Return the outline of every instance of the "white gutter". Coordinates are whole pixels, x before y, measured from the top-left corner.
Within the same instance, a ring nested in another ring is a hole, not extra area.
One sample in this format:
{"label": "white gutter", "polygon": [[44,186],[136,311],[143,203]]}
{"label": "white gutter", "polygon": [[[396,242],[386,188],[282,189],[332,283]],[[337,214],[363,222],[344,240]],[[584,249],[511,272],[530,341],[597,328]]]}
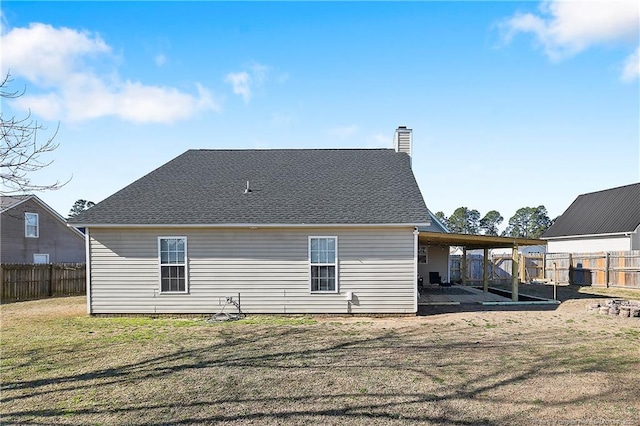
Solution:
{"label": "white gutter", "polygon": [[570,239],[583,238],[603,237],[616,236],[630,236],[631,232],[628,231],[624,232],[609,233],[599,234],[590,234],[576,235],[572,235],[553,237],[541,237],[541,239],[546,240]]}
{"label": "white gutter", "polygon": [[214,224],[120,224],[97,224],[87,223],[73,224],[72,226],[78,227],[107,228],[249,228],[253,229],[266,228],[315,228],[322,227],[333,228],[337,227],[342,228],[365,227],[369,228],[374,227],[405,227],[430,226],[431,222],[423,223],[384,223],[362,224],[307,224],[303,223],[299,224],[272,224],[250,223]]}

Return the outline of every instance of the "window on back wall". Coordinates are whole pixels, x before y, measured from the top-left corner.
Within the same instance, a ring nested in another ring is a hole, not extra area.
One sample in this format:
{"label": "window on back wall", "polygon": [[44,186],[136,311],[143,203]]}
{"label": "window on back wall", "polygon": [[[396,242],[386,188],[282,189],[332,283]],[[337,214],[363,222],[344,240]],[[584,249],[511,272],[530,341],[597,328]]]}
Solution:
{"label": "window on back wall", "polygon": [[310,281],[311,292],[330,292],[334,293],[338,291],[337,274],[337,237],[309,237],[309,251]]}
{"label": "window on back wall", "polygon": [[183,293],[187,292],[187,284],[188,284],[186,263],[187,255],[187,241],[186,237],[159,237],[160,282],[160,289],[162,293],[180,292]]}
{"label": "window on back wall", "polygon": [[423,264],[427,264],[428,262],[428,246],[419,245],[418,252],[418,263]]}
{"label": "window on back wall", "polygon": [[33,254],[33,263],[38,264],[48,264],[49,262],[49,254]]}
{"label": "window on back wall", "polygon": [[32,238],[39,238],[39,215],[36,213],[25,213],[25,237]]}

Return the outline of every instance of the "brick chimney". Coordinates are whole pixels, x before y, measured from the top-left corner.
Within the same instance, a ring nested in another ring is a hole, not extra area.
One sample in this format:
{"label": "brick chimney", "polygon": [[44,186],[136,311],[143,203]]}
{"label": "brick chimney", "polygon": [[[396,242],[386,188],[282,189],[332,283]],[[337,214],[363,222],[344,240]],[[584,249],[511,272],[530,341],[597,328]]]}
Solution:
{"label": "brick chimney", "polygon": [[409,129],[405,126],[399,126],[396,130],[394,136],[394,150],[397,152],[401,152],[405,153],[411,157],[412,145],[412,129]]}

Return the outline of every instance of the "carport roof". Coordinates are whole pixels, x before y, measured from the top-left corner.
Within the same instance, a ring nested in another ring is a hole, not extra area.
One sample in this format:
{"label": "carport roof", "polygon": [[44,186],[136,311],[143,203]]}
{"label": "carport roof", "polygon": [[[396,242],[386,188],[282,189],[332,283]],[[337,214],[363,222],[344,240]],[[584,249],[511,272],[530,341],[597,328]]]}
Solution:
{"label": "carport roof", "polygon": [[496,248],[512,248],[520,246],[537,245],[546,245],[547,241],[537,239],[506,237],[480,235],[458,234],[451,233],[425,232],[419,232],[419,241],[423,243],[434,244],[439,244],[451,246],[463,246],[469,249]]}

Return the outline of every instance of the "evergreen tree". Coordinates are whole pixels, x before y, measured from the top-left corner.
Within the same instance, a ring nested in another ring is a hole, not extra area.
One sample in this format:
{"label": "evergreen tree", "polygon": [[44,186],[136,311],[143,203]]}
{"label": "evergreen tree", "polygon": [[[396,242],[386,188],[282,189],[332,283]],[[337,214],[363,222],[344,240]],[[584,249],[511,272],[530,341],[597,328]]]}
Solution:
{"label": "evergreen tree", "polygon": [[503,233],[504,236],[527,238],[539,238],[550,227],[552,222],[548,216],[545,206],[542,205],[537,207],[525,207],[518,209],[514,215],[509,220],[509,225]]}
{"label": "evergreen tree", "polygon": [[498,225],[502,223],[504,219],[497,210],[492,210],[487,212],[484,217],[480,220],[479,225],[480,230],[482,230],[483,234],[485,235],[498,236]]}
{"label": "evergreen tree", "polygon": [[95,205],[95,203],[91,201],[89,201],[82,199],[80,199],[75,202],[70,211],[69,214],[68,218],[70,219],[78,215],[79,214]]}

